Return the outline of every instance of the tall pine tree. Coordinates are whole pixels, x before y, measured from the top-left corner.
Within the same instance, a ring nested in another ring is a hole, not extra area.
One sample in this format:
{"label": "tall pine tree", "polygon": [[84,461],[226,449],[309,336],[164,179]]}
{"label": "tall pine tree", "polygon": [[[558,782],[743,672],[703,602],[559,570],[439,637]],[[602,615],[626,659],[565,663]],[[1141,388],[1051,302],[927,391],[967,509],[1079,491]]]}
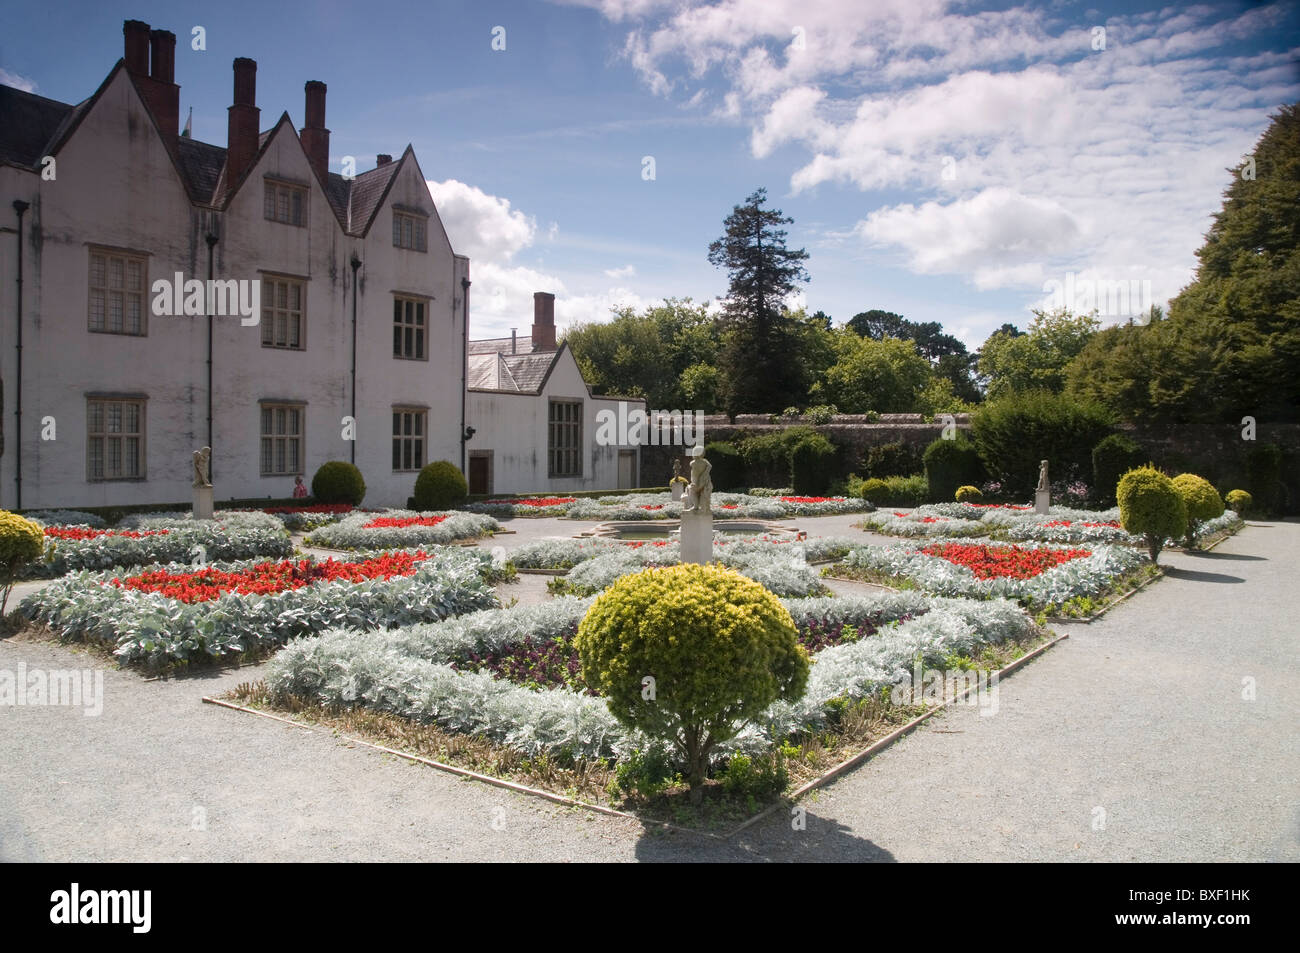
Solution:
{"label": "tall pine tree", "polygon": [[725,236],[709,244],[708,261],[729,271],[730,285],[721,316],[725,338],[719,362],[720,401],[729,414],[752,412],[777,413],[787,407],[805,402],[810,384],[804,362],[798,358],[801,341],[800,328],[785,306],[785,299],[794,291],[797,282],[810,280],[802,264],[809,257],[804,249],[793,250],[786,248],[786,232],[781,226],[794,222],[777,210],[764,208],[766,189],[758,189],[725,220]]}

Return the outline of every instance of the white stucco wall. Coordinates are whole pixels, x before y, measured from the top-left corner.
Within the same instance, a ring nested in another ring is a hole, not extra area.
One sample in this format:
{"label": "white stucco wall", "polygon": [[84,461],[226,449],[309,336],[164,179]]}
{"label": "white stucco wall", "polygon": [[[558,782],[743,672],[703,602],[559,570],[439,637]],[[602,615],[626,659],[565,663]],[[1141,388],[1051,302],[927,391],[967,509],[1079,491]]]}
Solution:
{"label": "white stucco wall", "polygon": [[[467,423],[477,431],[468,445],[469,451],[492,451],[492,494],[615,489],[618,485],[618,450],[636,450],[631,444],[602,446],[596,443],[597,413],[606,407],[617,413],[619,401],[592,397],[571,352],[566,348],[560,354],[559,359],[540,395],[522,395],[498,392],[470,391],[468,395]],[[583,401],[583,475],[576,478],[548,478],[548,411],[550,399],[579,400]],[[630,401],[628,407],[645,409],[644,401]]]}
{"label": "white stucco wall", "polygon": [[[213,475],[217,498],[285,497],[292,492],[293,476],[263,477],[259,474],[260,399],[280,399],[305,404],[304,471],[306,482],[325,460],[351,458],[340,419],[350,412],[352,252],[364,262],[359,272],[356,461],[368,483],[367,505],[403,504],[412,491],[416,473],[392,471],[390,415],[395,404],[429,408],[426,460],[460,460],[459,426],[463,371],[460,279],[468,274],[468,260],[454,256],[414,156],[409,153],[365,239],[344,234],[290,126],[279,130],[220,220],[214,277],[256,280],[269,271],[306,280],[305,351],[262,347],[260,326],[242,326],[238,317],[216,317],[213,354]],[[152,122],[125,72],[120,70],[58,156],[54,182],[11,167],[0,167],[0,186],[8,204],[14,197],[29,200],[24,268],[23,508],[189,501],[192,473],[190,453],[207,442],[206,317],[147,315],[148,333],[144,337],[89,332],[87,325],[89,244],[97,244],[148,253],[146,289],[157,278],[207,278],[206,211],[193,207]],[[86,475],[86,402],[88,393],[146,394],[146,475],[144,480],[91,482]],[[0,458],[0,506],[15,506],[14,240],[12,232],[0,244],[1,371],[4,379],[5,451]],[[400,360],[392,355],[392,304],[394,292],[428,296],[427,361]],[[269,175],[301,183],[310,190],[306,228],[268,221],[263,216],[263,177]],[[429,212],[427,253],[393,247],[390,209],[394,202]],[[41,440],[41,420],[49,416],[56,421],[56,440]]]}

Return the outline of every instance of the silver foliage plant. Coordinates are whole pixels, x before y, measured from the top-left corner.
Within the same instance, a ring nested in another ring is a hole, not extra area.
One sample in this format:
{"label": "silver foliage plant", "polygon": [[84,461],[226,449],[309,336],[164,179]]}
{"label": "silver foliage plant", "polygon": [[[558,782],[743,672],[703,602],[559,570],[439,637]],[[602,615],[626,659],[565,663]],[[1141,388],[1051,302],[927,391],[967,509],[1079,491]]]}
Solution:
{"label": "silver foliage plant", "polygon": [[[490,557],[485,553],[449,548],[418,564],[415,574],[360,582],[320,582],[270,595],[228,593],[212,600],[188,604],[161,595],[116,587],[108,584],[119,572],[76,572],[25,598],[17,609],[25,618],[50,626],[65,640],[90,641],[109,645],[123,662],[155,665],[162,662],[225,657],[329,629],[367,630],[384,629],[439,619],[497,605],[495,594],[482,577]],[[228,571],[244,569],[263,560],[209,563],[210,568]],[[150,567],[180,574],[195,571],[197,567],[186,562]]]}
{"label": "silver foliage plant", "polygon": [[[458,540],[482,537],[501,529],[500,524],[491,516],[457,511],[419,512],[402,509],[392,509],[379,512],[362,512],[350,514],[337,522],[317,529],[304,541],[309,545],[348,550],[378,548],[400,548],[427,545],[444,545]],[[366,525],[378,518],[406,518],[444,516],[444,520],[432,526],[418,526],[366,529]]]}
{"label": "silver foliage plant", "polygon": [[98,515],[78,510],[34,510],[23,513],[24,518],[37,522],[44,526],[70,526],[97,529],[105,528],[107,524],[104,518]]}

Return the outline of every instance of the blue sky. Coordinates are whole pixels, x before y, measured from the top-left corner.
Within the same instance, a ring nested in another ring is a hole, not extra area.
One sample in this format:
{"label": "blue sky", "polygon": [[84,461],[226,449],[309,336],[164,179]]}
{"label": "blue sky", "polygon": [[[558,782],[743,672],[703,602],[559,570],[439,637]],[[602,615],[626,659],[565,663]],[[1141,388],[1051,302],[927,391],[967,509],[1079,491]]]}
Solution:
{"label": "blue sky", "polygon": [[[709,300],[724,292],[727,280],[704,257],[730,209],[759,186],[793,219],[789,242],[811,254],[802,302],[841,321],[873,307],[940,322],[974,346],[1005,320],[1024,326],[1050,280],[1146,281],[1159,304],[1190,280],[1197,250],[1234,165],[1250,150],[1276,107],[1299,98],[1300,4],[1230,2],[1200,4],[976,3],[941,0],[793,0],[344,3],[198,4],[137,2],[8,5],[0,16],[0,80],[72,103],[89,96],[122,52],[121,21],[132,17],[176,33],[182,119],[194,107],[194,137],[224,145],[233,57],[256,58],[264,129],[285,110],[301,126],[304,80],[327,82],[332,169],[350,154],[362,170],[412,143],[457,250],[472,256],[474,335],[528,329],[533,290],[555,291],[558,323],[607,318],[611,305],[645,306],[670,296]],[[206,28],[206,51],[189,48],[195,25]],[[492,50],[493,27],[505,29],[505,50]],[[642,178],[646,156],[654,157],[654,179]]]}

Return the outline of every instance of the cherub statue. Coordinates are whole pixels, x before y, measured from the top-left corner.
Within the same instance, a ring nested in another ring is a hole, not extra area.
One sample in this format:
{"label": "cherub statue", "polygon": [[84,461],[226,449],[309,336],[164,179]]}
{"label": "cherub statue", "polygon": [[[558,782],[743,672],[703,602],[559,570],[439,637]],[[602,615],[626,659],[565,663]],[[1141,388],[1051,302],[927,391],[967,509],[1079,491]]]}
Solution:
{"label": "cherub statue", "polygon": [[711,465],[703,456],[703,447],[697,447],[691,449],[690,482],[684,494],[683,512],[711,511],[711,493],[712,485],[710,475]]}
{"label": "cherub statue", "polygon": [[1040,468],[1037,489],[1039,491],[1048,491],[1050,487],[1048,477],[1048,461],[1043,459],[1040,463]]}
{"label": "cherub statue", "polygon": [[208,487],[212,485],[209,478],[209,463],[211,452],[210,447],[205,447],[193,453],[194,478],[193,487],[197,488]]}

